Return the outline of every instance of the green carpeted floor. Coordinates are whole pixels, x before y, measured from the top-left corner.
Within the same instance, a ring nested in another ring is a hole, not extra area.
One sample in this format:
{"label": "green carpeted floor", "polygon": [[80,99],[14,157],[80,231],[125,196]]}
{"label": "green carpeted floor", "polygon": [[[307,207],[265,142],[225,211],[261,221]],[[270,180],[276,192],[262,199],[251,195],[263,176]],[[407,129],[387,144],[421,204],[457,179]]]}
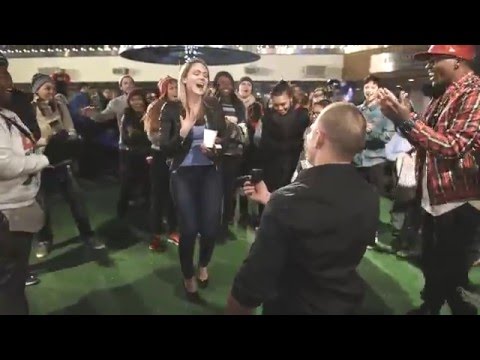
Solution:
{"label": "green carpeted floor", "polygon": [[[216,248],[210,268],[211,287],[201,292],[208,304],[204,306],[193,305],[184,301],[181,275],[175,246],[170,245],[167,254],[153,254],[148,249],[149,236],[147,230],[147,219],[141,210],[132,210],[128,222],[120,222],[114,218],[118,187],[112,182],[105,181],[100,183],[81,182],[87,198],[92,221],[98,236],[104,239],[110,250],[97,254],[92,253],[80,244],[77,238],[77,231],[68,207],[62,199],[58,201],[53,214],[55,245],[53,252],[47,259],[39,261],[32,256],[33,269],[40,274],[41,284],[27,289],[32,314],[40,315],[87,314],[109,315],[114,314],[197,315],[222,313],[233,277],[247,253],[254,234],[236,228],[237,240]],[[360,267],[360,272],[368,284],[368,289],[363,314],[402,314],[411,308],[420,304],[419,292],[423,284],[421,273],[416,267],[393,256],[369,251]],[[389,223],[389,201],[382,201],[382,222]],[[480,283],[480,272],[474,271],[470,278],[476,283]],[[389,237],[388,232],[380,236]]]}

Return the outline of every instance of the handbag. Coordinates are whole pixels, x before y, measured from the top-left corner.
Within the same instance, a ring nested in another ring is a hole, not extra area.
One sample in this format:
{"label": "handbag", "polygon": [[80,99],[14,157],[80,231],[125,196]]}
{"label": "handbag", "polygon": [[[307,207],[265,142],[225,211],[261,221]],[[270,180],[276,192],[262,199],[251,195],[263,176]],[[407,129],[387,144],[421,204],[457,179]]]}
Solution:
{"label": "handbag", "polygon": [[397,157],[396,164],[396,168],[398,176],[398,181],[397,185],[404,188],[416,188],[417,184],[416,174],[415,169],[415,159],[416,155],[414,152],[413,154],[403,153]]}

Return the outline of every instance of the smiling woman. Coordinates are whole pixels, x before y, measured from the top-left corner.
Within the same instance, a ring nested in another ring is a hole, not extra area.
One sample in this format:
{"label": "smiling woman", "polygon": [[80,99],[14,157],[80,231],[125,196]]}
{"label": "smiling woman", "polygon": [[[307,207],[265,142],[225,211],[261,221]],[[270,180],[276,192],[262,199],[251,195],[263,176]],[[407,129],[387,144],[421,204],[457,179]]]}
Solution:
{"label": "smiling woman", "polygon": [[179,254],[187,300],[196,302],[200,300],[193,261],[194,250],[197,234],[201,234],[200,243],[200,257],[198,267],[198,281],[202,287],[208,286],[208,275],[207,268],[213,253],[215,242],[219,234],[220,226],[222,195],[223,196],[220,176],[217,166],[220,153],[215,146],[207,148],[205,140],[212,134],[217,137],[217,141],[222,142],[226,131],[226,124],[221,106],[217,100],[206,95],[209,79],[209,71],[204,61],[199,59],[192,59],[183,66],[180,72],[178,94],[179,102],[166,103],[161,114],[160,148],[168,158],[172,158],[171,173],[172,194],[178,215],[180,236],[179,243]]}
{"label": "smiling woman", "polygon": [[228,234],[228,227],[229,223],[233,223],[233,219],[235,214],[236,201],[235,196],[236,192],[235,183],[236,178],[241,176],[241,167],[243,159],[245,142],[245,134],[243,129],[246,129],[245,122],[245,106],[235,93],[234,88],[234,80],[231,74],[225,71],[221,71],[216,75],[213,83],[215,91],[215,95],[221,104],[227,123],[227,136],[228,142],[224,144],[224,155],[222,159],[222,180],[224,193],[223,202],[222,231],[220,242],[224,243],[231,234]]}

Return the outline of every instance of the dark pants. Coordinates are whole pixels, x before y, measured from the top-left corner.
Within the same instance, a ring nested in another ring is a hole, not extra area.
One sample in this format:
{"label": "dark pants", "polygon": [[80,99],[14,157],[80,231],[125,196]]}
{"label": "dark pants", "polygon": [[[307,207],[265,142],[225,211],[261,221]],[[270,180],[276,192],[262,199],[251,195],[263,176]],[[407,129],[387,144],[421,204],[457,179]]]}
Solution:
{"label": "dark pants", "polygon": [[381,196],[386,196],[387,192],[386,191],[386,169],[387,163],[383,163],[368,167],[364,167],[358,168],[362,176],[366,179],[368,183],[372,184],[377,190]]}
{"label": "dark pants", "polygon": [[96,123],[92,121],[86,121],[82,119],[82,120],[75,123],[75,127],[77,131],[82,138],[81,149],[78,157],[79,171],[79,176],[83,178],[90,178],[96,175],[96,171],[98,171],[98,150],[99,150],[94,141],[94,139],[96,132]]}
{"label": "dark pants", "polygon": [[105,123],[98,123],[88,120],[75,125],[79,134],[83,137],[83,142],[82,146],[83,150],[79,158],[80,174],[81,177],[90,177],[94,178],[98,175],[109,175],[118,176],[119,171],[118,166],[118,158],[119,154],[118,147],[118,126],[114,123],[109,122]]}
{"label": "dark pants", "polygon": [[451,306],[459,301],[457,288],[466,288],[468,284],[468,275],[470,267],[468,260],[475,234],[476,227],[480,220],[480,212],[468,204],[464,205],[438,217],[434,217],[429,214],[425,214],[422,233],[423,237],[422,268],[425,279],[425,285],[423,295],[424,301],[433,308],[440,308],[446,300]]}
{"label": "dark pants", "polygon": [[295,152],[291,154],[279,154],[278,157],[273,157],[269,159],[265,162],[264,169],[264,176],[266,185],[269,191],[273,192],[285,186],[290,184],[298,162],[300,153]]}
{"label": "dark pants", "polygon": [[194,166],[192,167],[182,167],[171,173],[171,190],[178,216],[180,237],[179,254],[182,272],[185,279],[191,279],[194,275],[194,268],[193,260],[196,237],[200,234],[200,246],[199,267],[205,267],[209,264],[220,229],[222,198],[221,175],[214,166]]}
{"label": "dark pants", "polygon": [[404,220],[400,229],[398,232],[398,236],[394,239],[392,244],[396,249],[405,250],[421,250],[421,244],[422,240],[419,234],[419,230],[421,226],[422,210],[419,202],[414,200],[405,205],[404,216]]}
{"label": "dark pants", "polygon": [[25,284],[28,272],[28,264],[32,243],[33,234],[22,232],[11,232],[8,228],[8,223],[0,212],[0,315],[28,315],[28,304],[25,292]]}
{"label": "dark pants", "polygon": [[236,178],[240,176],[241,172],[242,158],[238,157],[228,156],[223,156],[222,167],[221,175],[222,173],[223,193],[223,205],[222,228],[225,232],[227,230],[229,222],[233,221],[235,213],[235,207],[236,203],[235,198],[235,194],[237,189],[235,187]]}
{"label": "dark pants", "polygon": [[475,263],[476,261],[480,260],[480,222],[476,227],[476,231],[472,245],[471,250],[471,255],[468,260],[468,263],[471,265]]}
{"label": "dark pants", "polygon": [[[289,154],[282,154],[268,159],[264,159],[264,181],[270,193],[290,184],[294,173],[296,169],[300,155],[300,152],[296,152]],[[264,205],[259,205],[259,217],[261,217],[264,209]]]}
{"label": "dark pants", "polygon": [[421,209],[420,202],[416,197],[416,188],[407,188],[397,185],[393,192],[393,204],[391,212],[391,224],[394,228],[394,239],[392,243],[393,250],[407,250],[420,249],[419,230],[421,226],[422,213]]}
{"label": "dark pants", "polygon": [[163,233],[163,218],[166,214],[168,229],[169,233],[177,231],[177,218],[170,191],[170,173],[169,168],[166,162],[166,158],[162,152],[154,150],[152,154],[153,160],[150,169],[151,197],[150,218],[151,230],[154,235],[159,235]]}
{"label": "dark pants", "polygon": [[[262,169],[261,157],[258,149],[255,145],[251,144],[245,151],[244,158],[242,165],[241,175],[249,175],[253,169]],[[248,198],[245,196],[240,196],[240,207],[239,205],[241,217],[248,217],[249,212],[248,205]]]}
{"label": "dark pants", "polygon": [[120,216],[124,215],[128,208],[128,203],[133,197],[136,191],[141,191],[146,199],[149,199],[148,170],[146,159],[147,155],[142,153],[138,153],[127,151],[123,151],[121,154],[121,168],[122,166],[120,181],[120,193],[117,207],[117,211]]}
{"label": "dark pants", "polygon": [[240,215],[241,217],[245,217],[249,215],[248,206],[248,200],[246,196],[240,196],[239,199],[239,204]]}
{"label": "dark pants", "polygon": [[82,192],[73,174],[70,166],[66,165],[55,169],[46,169],[42,174],[42,182],[40,194],[40,199],[43,204],[46,220],[45,225],[38,234],[38,241],[53,243],[53,235],[51,223],[51,212],[54,191],[59,189],[63,197],[69,205],[81,237],[84,241],[93,235],[93,232],[90,223],[88,214]]}
{"label": "dark pants", "polygon": [[119,174],[120,178],[123,176],[126,171],[126,165],[128,153],[128,151],[124,149],[119,149],[119,162],[118,160],[119,166]]}

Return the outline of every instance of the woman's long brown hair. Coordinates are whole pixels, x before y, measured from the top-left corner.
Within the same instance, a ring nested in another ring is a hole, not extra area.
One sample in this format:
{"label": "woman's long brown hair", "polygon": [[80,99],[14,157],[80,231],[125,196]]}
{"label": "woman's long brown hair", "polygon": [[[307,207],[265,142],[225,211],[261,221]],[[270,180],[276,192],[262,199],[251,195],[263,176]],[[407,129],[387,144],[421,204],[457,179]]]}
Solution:
{"label": "woman's long brown hair", "polygon": [[177,80],[168,76],[161,80],[158,85],[160,95],[159,99],[150,104],[145,115],[143,119],[144,123],[144,128],[147,133],[151,133],[159,131],[160,127],[160,120],[161,110],[163,106],[168,100],[168,89],[169,85],[173,83],[177,83]]}

